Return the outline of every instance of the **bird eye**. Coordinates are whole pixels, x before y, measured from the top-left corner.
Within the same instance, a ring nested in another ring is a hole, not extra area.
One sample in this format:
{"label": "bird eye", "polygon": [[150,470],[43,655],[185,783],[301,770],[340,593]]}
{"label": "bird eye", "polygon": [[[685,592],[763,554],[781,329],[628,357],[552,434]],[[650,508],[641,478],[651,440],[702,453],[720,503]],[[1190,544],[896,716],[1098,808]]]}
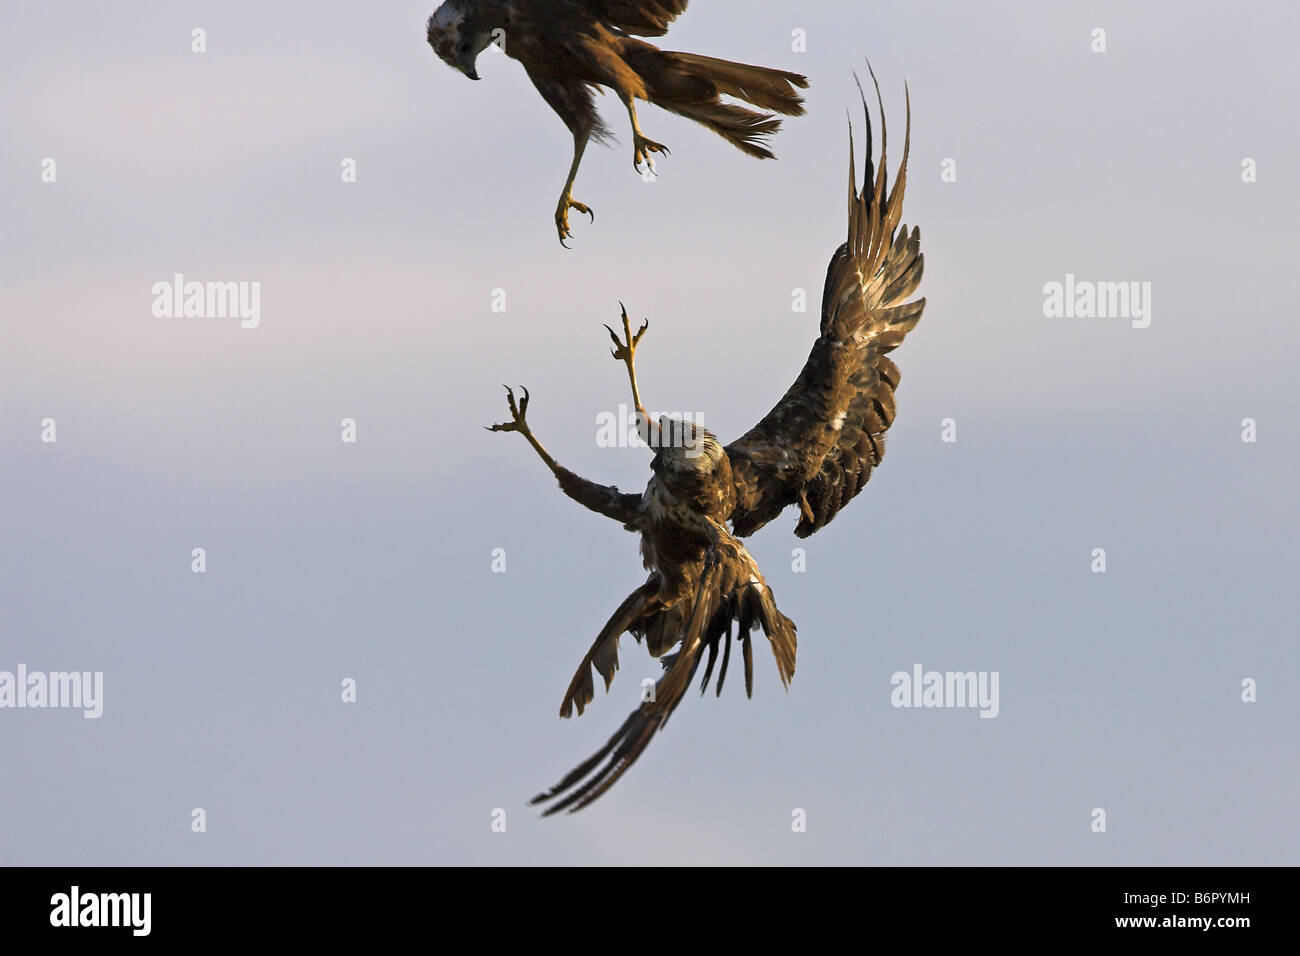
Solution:
{"label": "bird eye", "polygon": [[465,43],[458,48],[461,53],[465,53],[469,52],[470,48],[469,44]]}

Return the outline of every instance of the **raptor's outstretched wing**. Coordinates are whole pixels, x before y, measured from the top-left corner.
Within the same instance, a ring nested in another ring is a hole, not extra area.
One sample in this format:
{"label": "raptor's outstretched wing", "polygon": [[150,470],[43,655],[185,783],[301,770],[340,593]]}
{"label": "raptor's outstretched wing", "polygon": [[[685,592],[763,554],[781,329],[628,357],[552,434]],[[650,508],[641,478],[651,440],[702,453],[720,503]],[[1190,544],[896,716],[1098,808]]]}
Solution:
{"label": "raptor's outstretched wing", "polygon": [[689,0],[581,0],[595,15],[606,22],[630,34],[656,37],[665,35],[670,23],[684,12]]}
{"label": "raptor's outstretched wing", "polygon": [[860,194],[856,187],[851,129],[847,241],[837,250],[829,264],[822,304],[821,333],[796,381],[781,400],[753,429],[727,447],[737,491],[737,503],[730,518],[737,536],[751,535],[792,503],[802,512],[794,533],[804,538],[827,524],[861,490],[884,454],[884,434],[894,419],[899,370],[887,356],[918,322],[926,300],[904,301],[918,288],[923,268],[918,229],[899,228],[905,185],[910,132],[910,96],[902,164],[891,190],[887,185],[885,123],[881,104],[882,145],[879,174],[873,174],[870,115],[863,97],[867,126],[865,180]]}

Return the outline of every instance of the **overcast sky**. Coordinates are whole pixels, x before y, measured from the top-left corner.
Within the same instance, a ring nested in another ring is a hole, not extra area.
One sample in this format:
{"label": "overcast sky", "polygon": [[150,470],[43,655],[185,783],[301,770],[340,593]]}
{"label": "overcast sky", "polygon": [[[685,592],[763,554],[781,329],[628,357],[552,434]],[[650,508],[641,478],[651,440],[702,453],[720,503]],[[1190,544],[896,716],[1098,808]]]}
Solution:
{"label": "overcast sky", "polygon": [[[474,84],[438,61],[423,40],[429,3],[8,3],[0,14],[5,143],[0,162],[0,671],[103,671],[103,713],[0,708],[0,862],[14,864],[772,864],[1283,864],[1300,852],[1296,630],[1299,298],[1295,276],[1300,89],[1294,4],[946,2],[694,2],[662,45],[807,73],[807,110],[773,140],[779,162],[756,162],[685,119],[643,106],[641,127],[672,150],[652,183],[633,172],[625,117],[613,96],[599,102],[619,144],[588,151],[574,194],[597,210],[594,225],[574,214],[572,251],[557,245],[551,216],[570,158],[571,138],[513,60],[485,52]],[[815,336],[824,267],[843,236],[848,114],[862,126],[852,75],[866,54],[881,80],[896,170],[908,82],[914,126],[905,221],[923,230],[925,317],[894,356],[903,374],[887,458],[862,495],[818,536],[798,542],[788,513],[750,542],[783,611],[799,624],[799,670],[786,693],[760,636],[752,701],[733,680],[721,699],[692,695],[617,788],[581,815],[540,821],[525,801],[605,742],[659,667],[628,637],[612,692],[571,722],[555,715],[574,667],[613,608],[644,579],[634,536],[566,499],[523,440],[480,428],[505,416],[502,382],[531,388],[531,425],[556,458],[578,473],[634,491],[650,477],[645,449],[597,447],[596,418],[629,399],[601,323],[617,320],[619,299],[651,325],[637,358],[648,406],[696,413],[726,441],[750,427],[792,382]],[[1000,713],[891,707],[891,674],[924,669],[999,673]],[[179,273],[192,280],[260,283],[260,319],[156,317],[152,286]],[[1122,317],[1046,318],[1044,285],[1077,280],[1150,283],[1148,328]]]}

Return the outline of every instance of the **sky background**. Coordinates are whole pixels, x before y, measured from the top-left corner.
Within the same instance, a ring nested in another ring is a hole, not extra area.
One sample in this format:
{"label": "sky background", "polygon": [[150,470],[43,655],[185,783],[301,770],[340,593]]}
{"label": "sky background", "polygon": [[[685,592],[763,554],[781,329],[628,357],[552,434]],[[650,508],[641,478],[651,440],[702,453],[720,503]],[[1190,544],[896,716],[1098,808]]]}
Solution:
{"label": "sky background", "polygon": [[[613,96],[599,102],[620,143],[588,151],[574,195],[596,209],[595,225],[574,214],[572,251],[557,245],[551,214],[570,159],[571,138],[514,61],[487,51],[474,84],[438,61],[423,39],[431,3],[9,3],[0,12],[4,145],[0,157],[0,669],[104,671],[104,713],[0,709],[0,864],[1294,864],[1300,856],[1296,629],[1299,297],[1295,282],[1300,14],[1292,3],[845,2],[694,2],[661,45],[807,73],[807,110],[773,140],[779,162],[755,162],[688,120],[643,106],[642,129],[672,149],[652,183],[634,173],[625,118]],[[914,106],[906,221],[922,227],[925,317],[894,356],[903,374],[887,457],[861,496],[825,530],[801,543],[787,513],[749,542],[781,607],[800,627],[798,672],[786,693],[760,636],[752,701],[733,680],[721,699],[691,695],[622,783],[581,815],[541,821],[525,801],[604,743],[660,668],[627,637],[613,689],[573,722],[555,715],[572,670],[611,611],[643,578],[635,537],[566,499],[523,440],[480,428],[505,417],[502,382],[531,388],[531,426],[559,461],[585,476],[638,491],[650,475],[645,449],[597,447],[595,418],[629,399],[601,323],[617,320],[619,299],[651,325],[637,358],[649,407],[695,412],[726,441],[744,432],[785,392],[813,341],[826,262],[845,234],[846,112],[862,123],[852,76],[866,54],[877,70],[891,127],[890,175],[901,154],[905,80]],[[1000,715],[890,707],[890,675],[914,666],[1000,672]],[[1066,277],[1152,283],[1152,323],[1043,317],[1043,285]],[[153,317],[151,285],[178,273],[197,280],[261,282],[261,321]],[[207,573],[190,572],[192,548],[206,548]],[[1258,703],[1241,702],[1242,679],[1258,681]],[[342,418],[357,420],[357,443],[340,441]],[[793,289],[808,290],[809,312],[791,311]],[[206,29],[207,53],[190,52],[193,28]],[[340,702],[345,677],[357,680],[358,702]],[[791,570],[794,547],[807,548],[807,573]],[[40,441],[44,418],[57,420],[57,443]],[[1258,442],[1242,443],[1243,418],[1257,421]]]}

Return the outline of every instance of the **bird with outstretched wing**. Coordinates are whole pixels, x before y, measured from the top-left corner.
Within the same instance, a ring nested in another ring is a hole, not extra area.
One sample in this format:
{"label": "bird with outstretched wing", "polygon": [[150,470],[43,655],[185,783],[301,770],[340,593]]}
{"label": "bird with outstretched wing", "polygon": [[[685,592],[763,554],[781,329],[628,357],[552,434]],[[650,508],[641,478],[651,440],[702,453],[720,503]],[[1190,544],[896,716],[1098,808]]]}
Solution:
{"label": "bird with outstretched wing", "polygon": [[602,748],[533,802],[551,802],[545,814],[583,808],[602,795],[625,773],[677,707],[707,651],[701,690],[706,688],[722,652],[716,687],[720,695],[734,639],[741,647],[747,696],[752,692],[752,629],[760,627],[769,641],[783,685],[788,685],[795,671],[796,625],[779,610],[763,575],[741,541],[792,505],[800,512],[794,533],[804,538],[827,524],[860,492],[885,453],[885,434],[894,420],[899,371],[888,355],[920,320],[925,300],[908,301],[923,276],[919,230],[900,227],[910,135],[910,96],[902,161],[891,189],[887,181],[885,127],[882,104],[880,166],[873,172],[870,115],[862,98],[867,121],[865,180],[858,191],[851,131],[847,238],[830,260],[824,288],[819,335],[798,378],[774,408],[744,436],[724,447],[711,432],[692,422],[664,417],[651,423],[639,396],[633,356],[647,326],[633,332],[624,309],[621,336],[611,330],[614,357],[626,365],[641,436],[654,451],[651,478],[643,494],[630,494],[586,480],[556,463],[535,437],[526,420],[529,394],[506,389],[511,420],[490,429],[523,434],[558,479],[561,489],[575,501],[641,535],[641,553],[650,577],[616,609],[579,665],[560,706],[561,717],[582,711],[594,698],[593,669],[609,687],[618,666],[618,640],[625,631],[644,643],[665,669],[652,691]]}
{"label": "bird with outstretched wing", "polygon": [[[439,57],[471,79],[478,80],[476,61],[480,53],[493,43],[522,65],[539,93],[563,120],[574,138],[573,160],[554,216],[561,244],[570,236],[569,209],[594,217],[590,207],[572,198],[572,189],[588,141],[612,138],[594,106],[594,93],[612,89],[628,112],[633,138],[634,167],[653,166],[652,154],[669,152],[665,146],[643,135],[637,120],[635,100],[644,100],[700,123],[754,157],[773,158],[765,140],[779,129],[781,120],[772,114],[802,115],[802,100],[794,88],[807,88],[807,79],[800,74],[688,53],[661,50],[639,37],[662,37],[673,20],[685,11],[688,0],[447,0],[428,18],[426,38]],[[772,112],[761,112],[722,100],[724,95]]]}

